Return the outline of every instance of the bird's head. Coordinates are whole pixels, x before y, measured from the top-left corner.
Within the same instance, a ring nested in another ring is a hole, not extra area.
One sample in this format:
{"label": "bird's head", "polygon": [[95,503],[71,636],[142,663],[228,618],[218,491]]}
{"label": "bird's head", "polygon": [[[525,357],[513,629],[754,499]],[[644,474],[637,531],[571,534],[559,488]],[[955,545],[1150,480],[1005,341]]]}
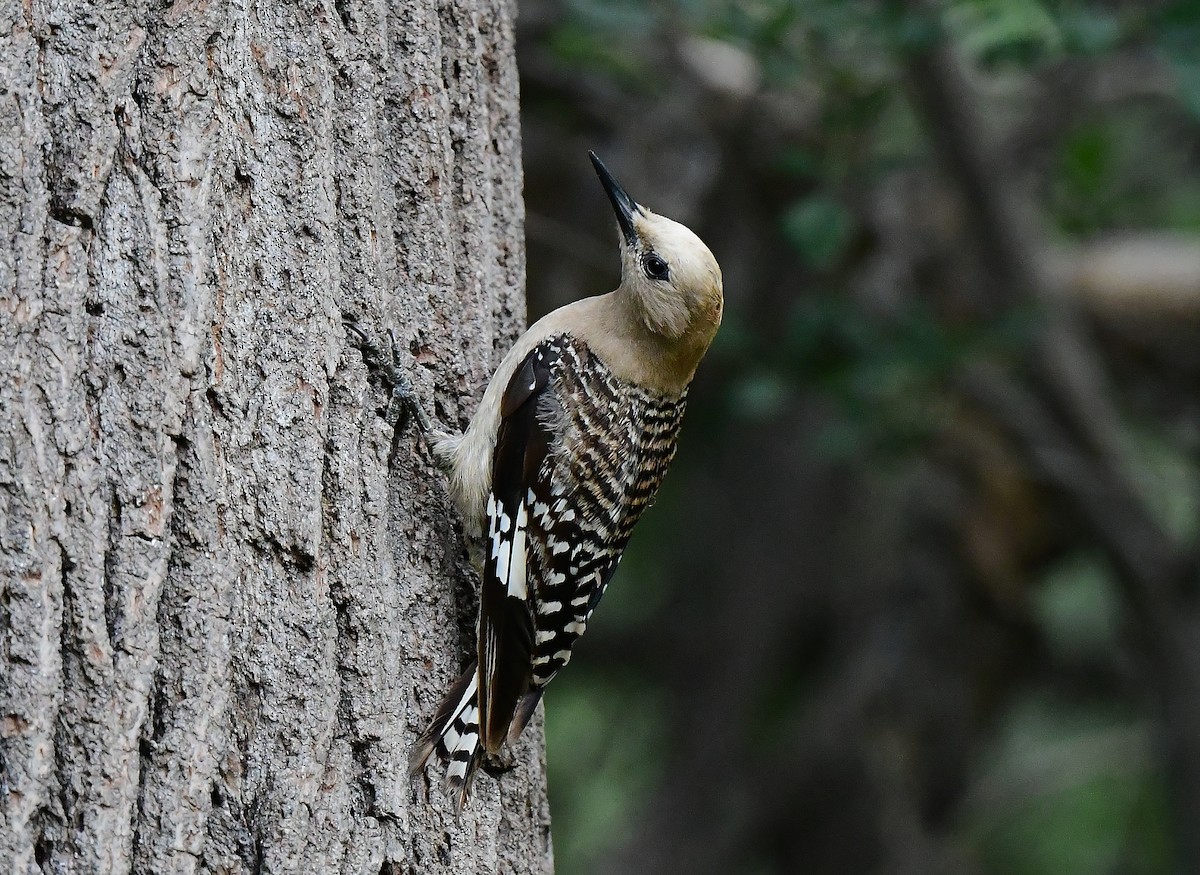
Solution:
{"label": "bird's head", "polygon": [[650,211],[633,200],[593,152],[588,153],[614,209],[621,234],[622,280],[618,293],[628,297],[646,328],[669,341],[708,346],[721,322],[723,306],[722,276],[715,258],[700,238],[684,225]]}

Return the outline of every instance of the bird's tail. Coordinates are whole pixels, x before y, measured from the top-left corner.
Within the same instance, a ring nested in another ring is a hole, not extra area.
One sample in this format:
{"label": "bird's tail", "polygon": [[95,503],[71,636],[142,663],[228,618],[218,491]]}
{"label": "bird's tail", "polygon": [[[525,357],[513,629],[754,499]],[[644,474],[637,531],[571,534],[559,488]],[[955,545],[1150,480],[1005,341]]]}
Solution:
{"label": "bird's tail", "polygon": [[479,730],[478,683],[475,662],[453,685],[435,714],[429,726],[416,742],[410,758],[410,772],[418,774],[436,749],[440,761],[447,763],[446,782],[455,797],[456,810],[460,811],[467,801],[473,776],[480,763],[483,751]]}

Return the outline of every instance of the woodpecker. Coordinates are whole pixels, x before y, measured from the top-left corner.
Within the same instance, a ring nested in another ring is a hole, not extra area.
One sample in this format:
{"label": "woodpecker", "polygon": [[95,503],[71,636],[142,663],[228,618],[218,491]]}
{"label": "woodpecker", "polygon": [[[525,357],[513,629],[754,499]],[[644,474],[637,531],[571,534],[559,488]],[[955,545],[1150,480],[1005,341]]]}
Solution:
{"label": "woodpecker", "polygon": [[[467,529],[485,539],[476,660],[454,684],[413,749],[410,765],[416,775],[435,751],[447,765],[446,778],[459,812],[466,803],[476,768],[523,732],[547,685],[566,664],[607,587],[637,521],[650,504],[673,457],[690,383],[722,320],[723,296],[720,267],[706,245],[689,229],[634,202],[594,153],[588,154],[613,207],[620,233],[621,283],[614,292],[569,303],[540,319],[517,340],[494,374],[464,434],[430,433],[432,451],[447,471],[452,492]],[[418,410],[417,419],[427,428],[427,418]]]}

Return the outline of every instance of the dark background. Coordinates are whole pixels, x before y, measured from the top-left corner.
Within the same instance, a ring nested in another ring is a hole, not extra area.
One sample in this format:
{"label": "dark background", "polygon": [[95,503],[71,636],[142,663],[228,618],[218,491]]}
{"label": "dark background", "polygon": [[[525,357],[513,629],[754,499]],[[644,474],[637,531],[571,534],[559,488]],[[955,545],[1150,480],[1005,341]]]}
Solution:
{"label": "dark background", "polygon": [[724,267],[725,324],[695,383],[676,464],[570,666],[547,693],[554,842],[560,873],[1133,873],[1200,872],[1200,613],[1197,562],[1200,383],[1200,3],[984,1],[968,2],[522,2],[519,25],[531,319],[571,299],[612,289],[618,269],[613,216],[585,156],[594,147],[637,200],[696,229]]}

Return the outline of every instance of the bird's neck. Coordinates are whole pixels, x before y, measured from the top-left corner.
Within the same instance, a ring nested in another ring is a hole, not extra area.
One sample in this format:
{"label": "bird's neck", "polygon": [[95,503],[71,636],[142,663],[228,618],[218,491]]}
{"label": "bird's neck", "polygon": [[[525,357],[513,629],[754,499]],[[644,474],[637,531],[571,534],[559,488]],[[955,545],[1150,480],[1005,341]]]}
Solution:
{"label": "bird's neck", "polygon": [[619,378],[649,390],[672,396],[680,395],[691,382],[697,367],[711,340],[711,335],[687,329],[679,337],[668,337],[653,330],[647,321],[646,315],[632,295],[621,289],[611,293],[594,299],[599,318],[595,323],[604,327],[593,336],[583,338],[591,348]]}

